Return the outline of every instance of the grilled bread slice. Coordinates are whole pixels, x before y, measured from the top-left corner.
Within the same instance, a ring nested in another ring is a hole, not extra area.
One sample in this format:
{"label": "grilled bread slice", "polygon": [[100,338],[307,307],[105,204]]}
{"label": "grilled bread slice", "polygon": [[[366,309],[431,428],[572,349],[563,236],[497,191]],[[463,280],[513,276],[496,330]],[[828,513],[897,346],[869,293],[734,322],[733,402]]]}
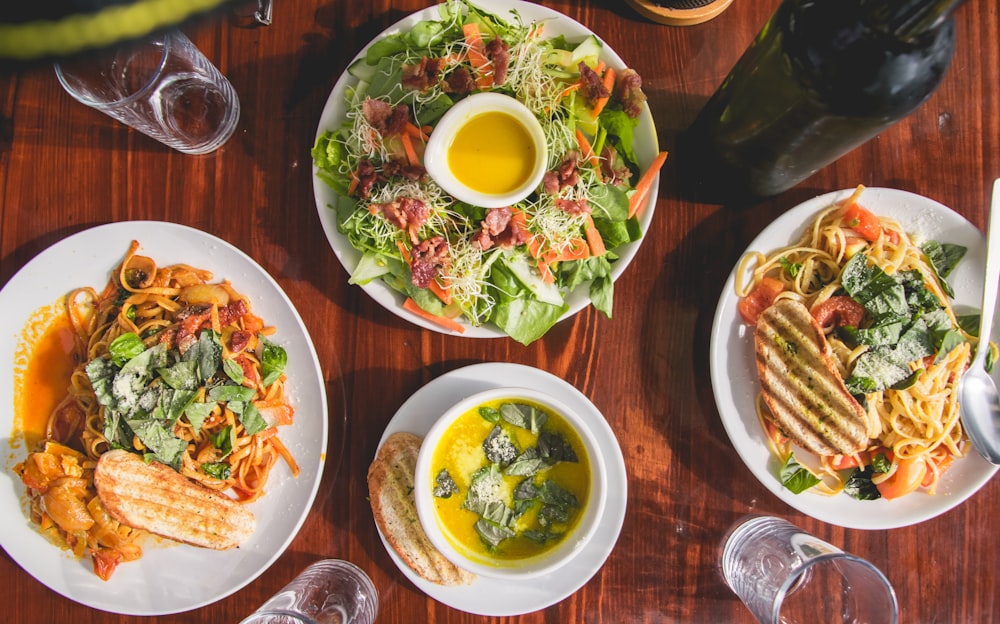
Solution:
{"label": "grilled bread slice", "polygon": [[422,528],[416,510],[414,491],[414,479],[417,458],[422,438],[410,433],[398,432],[390,435],[380,449],[369,469],[367,476],[371,506],[376,523],[385,539],[404,562],[415,572],[428,581],[442,585],[464,585],[473,582],[477,575],[457,567],[444,557],[431,543]]}
{"label": "grilled bread slice", "polygon": [[862,450],[868,445],[868,429],[865,411],[847,389],[834,360],[828,343],[819,325],[802,303],[789,299],[781,299],[765,310],[757,321],[755,336],[756,362],[764,400],[769,408],[771,420],[793,441],[804,449],[820,455],[849,454]]}
{"label": "grilled bread slice", "polygon": [[177,541],[206,548],[222,550],[237,546],[249,538],[255,529],[255,519],[252,513],[235,500],[188,479],[167,465],[155,461],[147,463],[140,455],[119,449],[105,452],[98,461],[94,475],[95,486],[102,504],[111,516],[125,525]]}

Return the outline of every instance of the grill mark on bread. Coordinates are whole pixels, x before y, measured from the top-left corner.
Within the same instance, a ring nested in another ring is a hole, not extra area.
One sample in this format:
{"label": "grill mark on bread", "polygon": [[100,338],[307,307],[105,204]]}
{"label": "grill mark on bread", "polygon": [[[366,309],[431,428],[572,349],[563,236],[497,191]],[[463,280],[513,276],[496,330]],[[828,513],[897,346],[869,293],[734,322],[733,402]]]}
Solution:
{"label": "grill mark on bread", "polygon": [[414,483],[416,463],[422,439],[412,433],[398,432],[390,435],[378,452],[368,471],[369,496],[375,521],[386,540],[407,566],[423,578],[431,582],[442,585],[462,585],[472,583],[477,576],[456,566],[444,557],[431,543],[420,523],[416,510],[414,491]]}
{"label": "grill mark on bread", "polygon": [[804,305],[791,299],[782,299],[764,311],[758,320],[755,336],[756,361],[764,399],[770,411],[771,420],[798,445],[819,455],[848,454],[863,450],[867,444],[867,419],[863,409],[846,388],[821,329]]}
{"label": "grill mark on bread", "polygon": [[94,481],[101,502],[111,516],[125,525],[187,544],[219,550],[232,548],[247,540],[255,530],[255,519],[252,513],[237,501],[188,479],[170,467],[158,462],[147,463],[139,455],[118,449],[102,454],[95,470]]}

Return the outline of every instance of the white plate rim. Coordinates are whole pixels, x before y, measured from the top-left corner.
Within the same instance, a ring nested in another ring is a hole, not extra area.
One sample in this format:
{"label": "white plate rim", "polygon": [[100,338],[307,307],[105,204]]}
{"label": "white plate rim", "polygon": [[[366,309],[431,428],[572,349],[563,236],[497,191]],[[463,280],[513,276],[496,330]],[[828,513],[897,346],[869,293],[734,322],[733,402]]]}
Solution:
{"label": "white plate rim", "polygon": [[[571,40],[596,34],[581,23],[552,9],[520,0],[488,0],[477,5],[498,15],[506,16],[508,11],[517,11],[526,22],[546,20],[546,36],[564,35]],[[461,335],[451,331],[403,308],[403,297],[378,279],[359,287],[383,307],[398,317],[426,329],[440,333],[468,338],[496,338],[507,337],[506,333],[491,325],[473,326],[462,320],[465,330]],[[360,259],[360,254],[337,229],[335,214],[328,206],[333,202],[335,193],[316,175],[318,168],[313,164],[312,180],[319,219],[330,246],[348,275],[352,274]],[[640,223],[643,235],[640,239],[619,248],[619,258],[612,267],[612,279],[616,282],[634,258],[649,232],[658,194],[660,177],[658,173],[649,190],[649,198],[641,214]],[[353,79],[345,70],[335,84],[321,114],[314,143],[326,130],[336,128],[345,113],[344,98],[346,90]],[[648,166],[659,150],[655,126],[648,104],[644,104],[639,123],[634,136],[634,148],[641,165]],[[351,62],[362,57],[373,43],[386,36],[411,28],[419,21],[439,17],[438,6],[432,6],[409,15],[388,28],[366,45]],[[591,303],[585,288],[577,288],[565,299],[570,307],[560,320],[569,319]],[[619,55],[599,37],[603,45],[601,57],[610,66],[619,71],[627,66]]]}
{"label": "white plate rim", "polygon": [[[258,577],[283,553],[301,528],[316,496],[323,471],[328,435],[326,390],[317,354],[308,332],[293,304],[272,277],[243,251],[211,234],[180,224],[154,221],[126,221],[91,227],[60,240],[31,259],[0,289],[0,305],[5,311],[5,329],[0,336],[0,397],[6,409],[0,410],[0,428],[5,438],[4,470],[0,471],[0,525],[6,527],[0,536],[0,543],[11,558],[41,583],[65,597],[95,609],[128,615],[163,615],[196,609],[231,595]],[[140,253],[151,256],[160,266],[181,262],[213,271],[214,280],[229,279],[236,290],[249,297],[253,311],[277,329],[272,339],[288,349],[288,391],[298,414],[293,425],[283,428],[280,436],[299,464],[301,472],[295,479],[282,461],[272,472],[265,497],[249,506],[257,518],[257,530],[241,547],[225,551],[205,550],[149,538],[142,559],[121,565],[109,581],[101,581],[93,572],[89,556],[79,560],[45,540],[30,522],[23,485],[12,468],[27,452],[13,428],[13,357],[23,326],[35,310],[52,304],[76,286],[102,288],[114,266],[122,259],[132,239],[140,242]]]}
{"label": "white plate rim", "polygon": [[[746,466],[761,483],[781,500],[804,514],[831,524],[847,528],[874,530],[898,528],[929,520],[959,505],[978,491],[998,470],[970,448],[967,456],[955,462],[943,478],[937,493],[933,496],[918,492],[896,500],[859,501],[845,495],[830,497],[808,492],[796,495],[783,488],[776,475],[776,463],[769,453],[756,415],[754,399],[759,388],[754,361],[753,332],[739,320],[735,290],[737,264],[726,281],[714,315],[710,346],[710,366],[714,396],[727,435]],[[982,276],[985,265],[985,238],[968,220],[939,202],[904,190],[885,188],[866,188],[861,198],[862,205],[879,215],[895,218],[905,229],[939,241],[966,245],[969,251],[949,279],[956,293],[955,306],[979,308],[982,291]],[[749,245],[744,253],[755,251],[767,253],[797,241],[806,225],[820,210],[850,196],[854,189],[842,189],[815,197],[789,210],[764,229]]]}
{"label": "white plate rim", "polygon": [[398,410],[387,426],[379,443],[379,449],[391,434],[402,431],[424,436],[439,414],[459,400],[480,391],[503,386],[518,386],[547,392],[576,411],[593,429],[607,466],[608,496],[603,519],[591,541],[564,567],[553,573],[523,581],[511,581],[482,577],[465,586],[441,586],[422,579],[401,560],[379,529],[379,536],[386,550],[400,571],[423,592],[441,603],[466,612],[486,616],[517,616],[543,609],[564,600],[589,581],[601,568],[616,545],[626,514],[628,487],[624,457],[614,433],[604,417],[588,398],[568,382],[546,371],[522,364],[488,362],[470,365],[449,372],[428,383],[411,396]]}

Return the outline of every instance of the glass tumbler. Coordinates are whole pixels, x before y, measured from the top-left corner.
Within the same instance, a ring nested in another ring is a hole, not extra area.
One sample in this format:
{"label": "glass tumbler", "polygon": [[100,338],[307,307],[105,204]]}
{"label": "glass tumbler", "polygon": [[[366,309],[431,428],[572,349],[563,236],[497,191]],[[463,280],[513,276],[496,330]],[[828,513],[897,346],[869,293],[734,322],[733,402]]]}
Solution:
{"label": "glass tumbler", "polygon": [[730,532],[724,544],[722,558],[722,572],[726,582],[750,610],[761,624],[812,624],[816,623],[893,624],[898,623],[898,607],[894,590],[880,570],[868,562],[804,532],[792,524],[780,518],[757,516],[746,520]]}
{"label": "glass tumbler", "polygon": [[231,84],[186,36],[176,30],[95,55],[90,55],[55,64],[55,73],[61,85],[75,99],[179,151],[190,154],[204,154],[216,150],[232,136],[240,116],[240,101]]}
{"label": "glass tumbler", "polygon": [[312,564],[239,624],[373,624],[378,611],[378,599],[377,592],[369,577],[359,568],[350,562],[334,559],[327,559]]}

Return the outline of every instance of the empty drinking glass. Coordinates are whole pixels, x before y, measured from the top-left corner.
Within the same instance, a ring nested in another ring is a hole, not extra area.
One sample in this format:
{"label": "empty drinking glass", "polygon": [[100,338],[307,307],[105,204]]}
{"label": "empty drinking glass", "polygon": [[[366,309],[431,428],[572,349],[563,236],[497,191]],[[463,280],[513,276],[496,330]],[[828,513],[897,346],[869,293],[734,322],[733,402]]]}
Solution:
{"label": "empty drinking glass", "polygon": [[77,100],[181,152],[192,154],[204,154],[215,150],[231,137],[239,120],[240,106],[238,97],[231,84],[185,35],[179,32],[167,32],[99,54],[86,56],[55,64],[56,75],[66,91]]}
{"label": "empty drinking glass", "polygon": [[880,570],[868,562],[804,532],[781,518],[758,516],[745,520],[727,535],[722,556],[722,571],[726,582],[762,624],[811,624],[815,623],[896,624],[898,620],[898,608],[894,590]]}
{"label": "empty drinking glass", "polygon": [[312,564],[239,624],[373,624],[378,610],[378,595],[370,579],[360,568],[350,562],[334,559],[327,559]]}

